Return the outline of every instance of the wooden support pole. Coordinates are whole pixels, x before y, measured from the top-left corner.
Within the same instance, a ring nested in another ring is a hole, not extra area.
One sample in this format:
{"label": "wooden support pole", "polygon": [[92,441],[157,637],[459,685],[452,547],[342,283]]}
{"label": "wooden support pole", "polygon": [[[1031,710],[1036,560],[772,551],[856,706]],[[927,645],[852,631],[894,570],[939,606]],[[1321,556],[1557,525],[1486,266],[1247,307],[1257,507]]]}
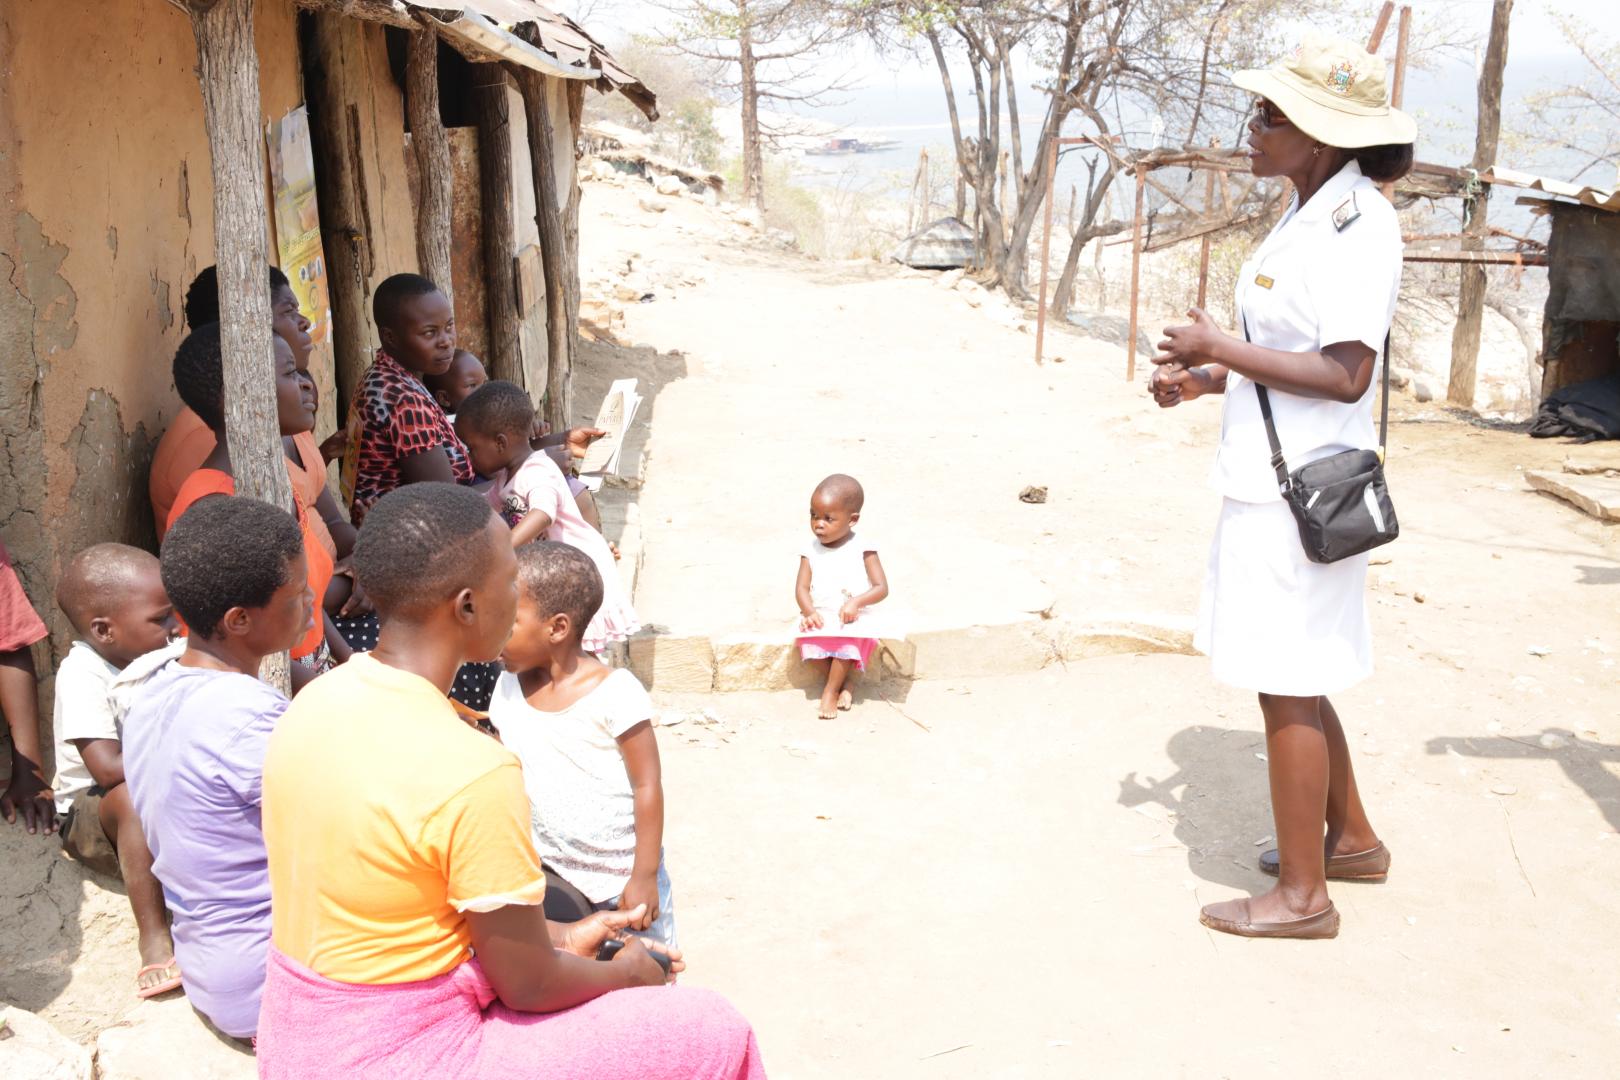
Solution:
{"label": "wooden support pole", "polygon": [[1384,35],[1395,9],[1394,0],[1386,0],[1381,9],[1370,36],[1366,51],[1370,53],[1376,53],[1380,46]]}
{"label": "wooden support pole", "polygon": [[582,293],[579,277],[579,221],[582,189],[578,179],[578,137],[583,128],[583,118],[585,85],[582,81],[571,80],[566,83],[570,129],[567,141],[568,151],[576,157],[564,220],[564,229],[566,266],[565,285],[567,295],[569,340],[577,341],[578,316]]}
{"label": "wooden support pole", "polygon": [[[1201,240],[1199,273],[1197,295],[1197,306],[1201,309],[1206,308],[1209,265],[1210,261],[1213,233],[1206,233]],[[1216,174],[1209,170],[1206,174],[1206,183],[1204,204],[1206,214],[1213,210]]]}
{"label": "wooden support pole", "polygon": [[1140,259],[1141,255],[1145,187],[1142,174],[1138,171],[1132,229],[1132,259],[1129,322],[1127,342],[1127,362],[1126,381],[1134,381],[1139,315]]}
{"label": "wooden support pole", "polygon": [[359,193],[364,181],[350,122],[350,107],[342,80],[346,42],[354,32],[354,21],[331,11],[317,11],[313,17],[312,49],[305,59],[312,148],[324,252],[328,262],[339,423],[343,424],[356,387],[371,360],[371,338],[367,282],[369,276],[370,240]]}
{"label": "wooden support pole", "polygon": [[[1471,166],[1477,175],[1493,166],[1498,148],[1503,81],[1508,45],[1508,28],[1514,0],[1494,0],[1489,38],[1478,86],[1478,112],[1475,150]],[[1454,330],[1447,397],[1450,402],[1467,408],[1473,405],[1487,278],[1484,267],[1477,264],[1462,265],[1457,322]],[[1480,251],[1486,234],[1489,186],[1476,183],[1478,189],[1464,198],[1463,251]]]}
{"label": "wooden support pole", "polygon": [[[1410,5],[1403,5],[1400,9],[1399,24],[1393,77],[1390,93],[1390,105],[1395,108],[1400,108],[1404,99],[1404,87],[1408,56],[1409,38],[1412,14]],[[1391,181],[1380,185],[1386,199],[1393,199],[1395,184]]]}
{"label": "wooden support pole", "polygon": [[[212,167],[215,253],[222,343],[225,432],[236,493],[294,512],[295,506],[279,428],[272,332],[272,313],[266,275],[268,256],[264,179],[266,174],[252,0],[217,0],[187,5],[198,51],[197,73],[201,88]],[[261,675],[286,693],[289,685],[286,653],[266,659]]]}
{"label": "wooden support pole", "polygon": [[515,244],[510,109],[505,71],[498,63],[474,65],[474,80],[479,149],[487,323],[487,362],[491,378],[524,385],[520,339],[521,320],[518,312],[514,268]]}
{"label": "wooden support pole", "polygon": [[562,202],[555,179],[556,150],[551,127],[550,93],[555,92],[541,73],[525,68],[513,69],[524,103],[546,298],[548,361],[544,417],[556,432],[567,429],[571,413],[572,335],[570,331],[566,290],[568,256],[562,218]]}
{"label": "wooden support pole", "polygon": [[416,210],[416,243],[420,273],[433,281],[447,298],[454,299],[451,266],[451,207],[453,180],[449,144],[440,113],[438,66],[438,36],[428,23],[410,35],[406,68],[406,98],[411,134],[411,146],[417,164],[419,201]]}
{"label": "wooden support pole", "polygon": [[1053,214],[1053,184],[1058,158],[1058,140],[1052,139],[1046,163],[1046,201],[1041,252],[1039,293],[1037,315],[1036,352],[1036,362],[1039,366],[1043,361],[1044,334],[1047,312],[1050,243]]}

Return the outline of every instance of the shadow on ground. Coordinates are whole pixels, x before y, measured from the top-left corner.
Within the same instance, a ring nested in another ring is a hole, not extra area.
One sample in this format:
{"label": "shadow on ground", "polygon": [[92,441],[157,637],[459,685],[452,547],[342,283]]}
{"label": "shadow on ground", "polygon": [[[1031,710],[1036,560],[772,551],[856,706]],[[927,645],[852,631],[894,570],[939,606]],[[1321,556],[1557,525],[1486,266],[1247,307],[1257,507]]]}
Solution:
{"label": "shadow on ground", "polygon": [[1581,738],[1567,729],[1549,727],[1537,735],[1475,737],[1443,736],[1430,739],[1425,746],[1428,754],[1439,755],[1450,753],[1477,759],[1543,761],[1556,765],[1591,798],[1612,828],[1620,832],[1620,778],[1608,766],[1620,764],[1620,748]]}
{"label": "shadow on ground", "polygon": [[1261,850],[1253,841],[1273,834],[1266,766],[1256,755],[1264,752],[1265,740],[1262,731],[1201,725],[1182,729],[1170,738],[1165,749],[1177,770],[1163,780],[1131,771],[1120,780],[1119,805],[1132,809],[1155,806],[1166,810],[1176,838],[1186,848],[1189,870],[1202,880],[1239,889],[1258,889],[1265,880],[1255,865]]}

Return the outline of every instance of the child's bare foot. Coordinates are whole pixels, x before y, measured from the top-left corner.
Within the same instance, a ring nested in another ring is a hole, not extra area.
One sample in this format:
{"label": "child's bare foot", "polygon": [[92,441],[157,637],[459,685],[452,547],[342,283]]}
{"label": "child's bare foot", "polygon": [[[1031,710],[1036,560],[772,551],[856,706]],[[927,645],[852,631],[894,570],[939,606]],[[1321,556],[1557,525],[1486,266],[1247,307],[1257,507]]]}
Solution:
{"label": "child's bare foot", "polygon": [[825,720],[835,719],[840,706],[840,697],[824,695],[820,700],[818,708],[818,718]]}
{"label": "child's bare foot", "polygon": [[836,704],[837,709],[841,711],[848,711],[852,709],[853,701],[852,694],[848,689],[844,689],[839,693]]}

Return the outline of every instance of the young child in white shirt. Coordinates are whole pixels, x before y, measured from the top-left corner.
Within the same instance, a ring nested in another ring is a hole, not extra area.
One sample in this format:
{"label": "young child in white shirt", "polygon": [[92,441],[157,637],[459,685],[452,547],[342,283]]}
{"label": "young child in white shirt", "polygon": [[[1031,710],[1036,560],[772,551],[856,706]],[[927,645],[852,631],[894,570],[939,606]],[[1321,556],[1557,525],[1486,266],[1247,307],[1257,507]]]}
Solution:
{"label": "young child in white shirt", "polygon": [[56,747],[55,795],[58,812],[64,816],[60,832],[65,851],[92,870],[123,878],[136,923],[141,964],[136,981],[137,996],[145,999],[181,986],[161,886],[152,871],[153,860],[125,782],[121,729],[112,693],[121,674],[139,669],[138,659],[166,648],[177,629],[173,608],[161,581],[159,560],[148,552],[120,544],[104,543],[83,550],[70,561],[58,584],[56,600],[79,636],[57,670],[53,719]]}
{"label": "young child in white shirt", "polygon": [[545,866],[584,894],[597,910],[647,908],[631,928],[676,948],[672,895],[662,849],[664,806],[652,704],[644,688],[628,670],[608,668],[587,651],[581,639],[603,599],[603,582],[594,560],[570,544],[540,541],[518,548],[519,597],[514,628],[501,657],[506,669],[494,691],[488,715],[502,742],[519,757],[530,802],[535,846]]}
{"label": "young child in white shirt", "polygon": [[875,543],[869,535],[854,532],[864,504],[864,490],[853,477],[837,473],[824,479],[812,494],[810,509],[812,536],[801,553],[795,594],[800,612],[798,643],[802,659],[821,666],[825,679],[818,712],[820,719],[834,719],[838,710],[849,710],[854,700],[846,682],[852,670],[864,670],[883,633],[866,609],[887,597],[890,591]]}
{"label": "young child in white shirt", "polygon": [[496,379],[467,397],[458,413],[456,427],[476,471],[492,481],[486,493],[493,507],[511,528],[514,548],[541,539],[566,543],[584,552],[596,567],[602,580],[603,594],[589,625],[580,627],[585,650],[601,656],[615,642],[627,640],[641,628],[628,593],[616,568],[614,555],[603,535],[586,521],[561,469],[546,453],[533,447],[534,409],[526,391],[512,383]]}

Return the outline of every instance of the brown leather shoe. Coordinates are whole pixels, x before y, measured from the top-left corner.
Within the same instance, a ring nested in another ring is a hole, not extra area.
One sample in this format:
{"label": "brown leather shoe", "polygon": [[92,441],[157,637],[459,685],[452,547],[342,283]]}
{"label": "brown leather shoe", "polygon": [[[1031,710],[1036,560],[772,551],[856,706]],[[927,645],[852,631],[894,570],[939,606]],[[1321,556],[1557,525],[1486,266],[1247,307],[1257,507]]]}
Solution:
{"label": "brown leather shoe", "polygon": [[1238,936],[1256,938],[1328,939],[1337,937],[1340,921],[1339,914],[1331,902],[1324,910],[1304,918],[1277,922],[1255,922],[1251,920],[1248,897],[1204,906],[1199,918],[1203,925],[1211,929]]}
{"label": "brown leather shoe", "polygon": [[[1367,883],[1381,883],[1386,882],[1392,859],[1389,850],[1381,843],[1364,852],[1330,856],[1325,859],[1326,878],[1330,879],[1356,881]],[[1265,851],[1259,858],[1259,869],[1268,875],[1277,876],[1280,868],[1280,858],[1277,849]]]}

